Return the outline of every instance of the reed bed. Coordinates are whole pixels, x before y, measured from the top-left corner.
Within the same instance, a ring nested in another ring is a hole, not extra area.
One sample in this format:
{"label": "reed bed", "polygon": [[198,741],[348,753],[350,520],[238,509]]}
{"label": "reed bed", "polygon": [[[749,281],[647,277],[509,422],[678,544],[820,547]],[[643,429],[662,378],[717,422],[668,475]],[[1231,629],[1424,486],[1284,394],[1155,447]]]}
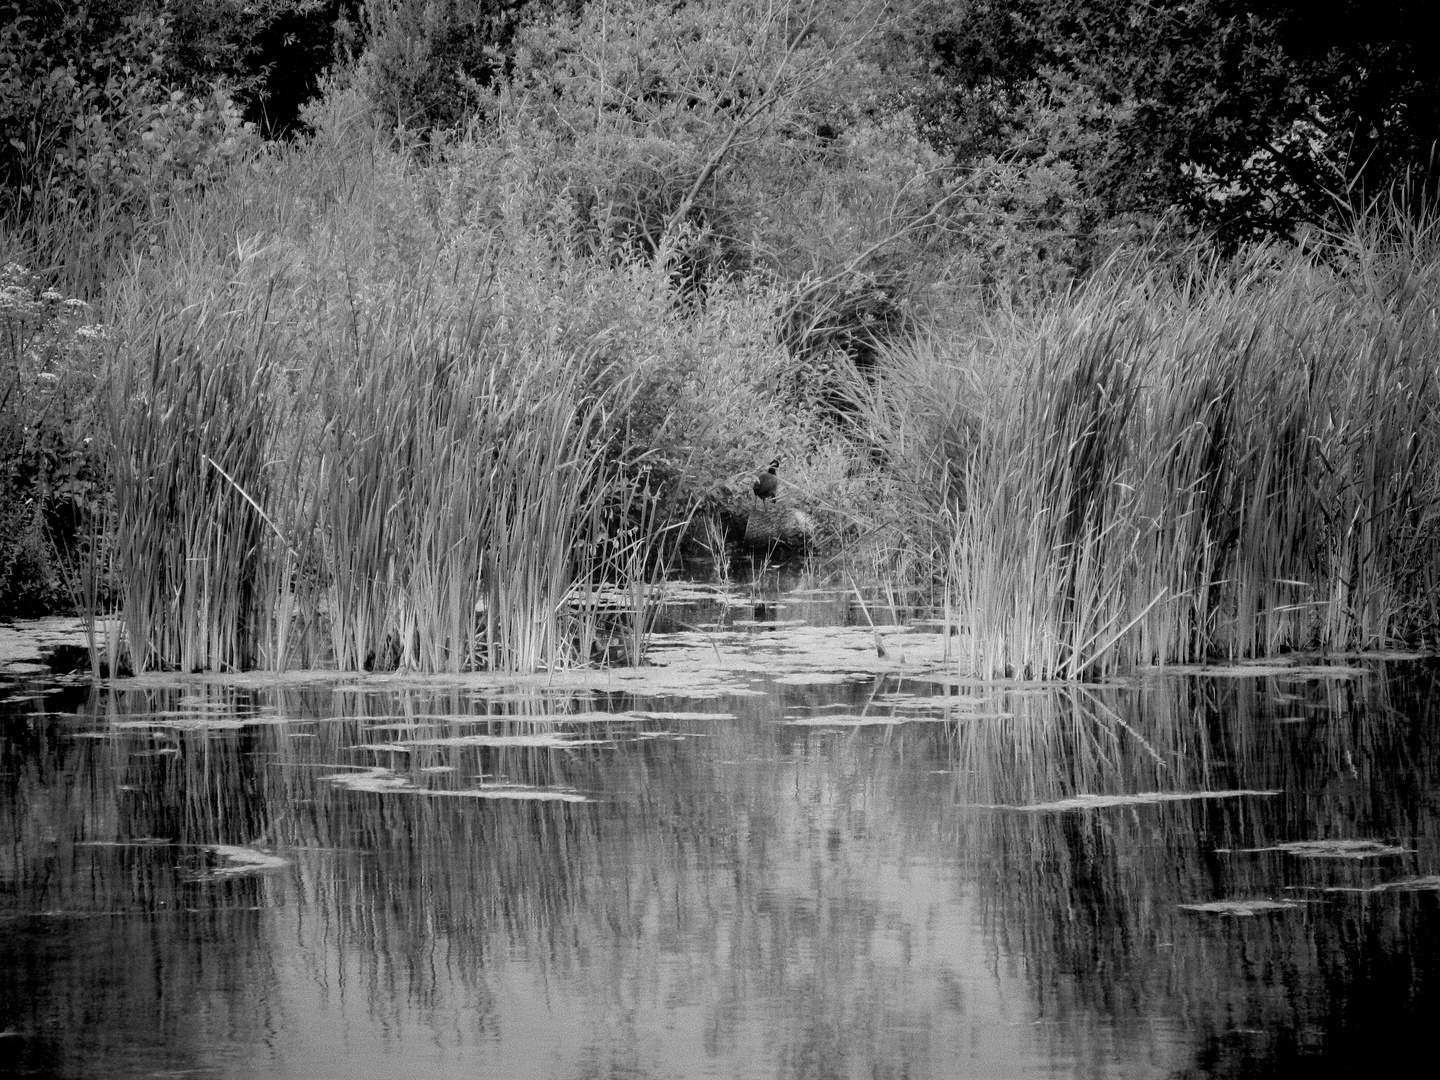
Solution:
{"label": "reed bed", "polygon": [[259,502],[270,494],[265,458],[274,434],[276,415],[270,406],[273,362],[262,345],[232,320],[211,319],[202,311],[168,337],[156,338],[148,363],[139,355],[113,372],[110,442],[117,449],[111,462],[115,496],[109,537],[131,666],[138,671],[168,662],[188,670],[247,667],[261,645],[265,586],[276,570],[266,557],[265,518]]}
{"label": "reed bed", "polygon": [[931,522],[963,670],[982,676],[1097,678],[1144,665],[1267,656],[1294,650],[1344,651],[1433,643],[1440,624],[1434,599],[1440,568],[1440,452],[1434,360],[1440,350],[1436,232],[1382,224],[1313,253],[1257,248],[1235,263],[1198,263],[1182,275],[1134,268],[1109,275],[1048,313],[999,319],[969,343],[932,341],[893,356],[888,400],[869,406],[881,439],[908,474],[911,511]]}
{"label": "reed bed", "polygon": [[[602,587],[635,563],[617,543],[614,517],[637,499],[623,471],[628,452],[606,432],[613,394],[596,389],[583,355],[517,349],[496,340],[482,304],[428,319],[414,312],[415,290],[401,286],[317,355],[296,356],[296,339],[272,332],[274,289],[210,297],[175,314],[158,304],[141,340],[151,339],[148,361],[136,350],[115,357],[110,415],[115,492],[111,549],[131,668],[233,669],[330,663],[342,669],[489,670],[530,671],[589,659]],[[611,623],[643,612],[610,612]],[[631,546],[654,539],[630,535]]]}
{"label": "reed bed", "polygon": [[773,438],[779,423],[762,378],[781,348],[765,339],[767,293],[717,296],[707,314],[676,311],[666,265],[581,257],[523,213],[525,179],[465,156],[424,162],[396,151],[358,115],[346,113],[342,94],[304,145],[273,148],[246,169],[167,210],[153,256],[130,263],[108,284],[107,316],[115,338],[104,404],[117,497],[103,546],[125,623],[124,641],[103,643],[136,670],[314,667],[529,671],[602,659],[643,662],[655,580],[669,568],[694,508],[746,467],[758,437]]}
{"label": "reed bed", "polygon": [[567,326],[599,275],[522,221],[474,222],[436,196],[451,176],[443,162],[426,166],[394,151],[341,101],[316,120],[317,136],[307,144],[273,150],[193,197],[176,201],[156,223],[152,255],[113,269],[105,303],[114,341],[101,403],[114,499],[99,546],[124,628],[120,641],[97,639],[112,668],[207,670],[333,666],[344,670],[527,671],[590,662],[619,637],[631,662],[642,660],[650,594],[643,584],[663,572],[688,505],[647,485],[629,418],[640,375]]}
{"label": "reed bed", "polygon": [[840,364],[857,400],[797,391],[777,336],[780,291],[753,282],[717,284],[704,306],[677,305],[666,256],[580,255],[533,205],[536,181],[478,134],[425,162],[393,150],[336,96],[305,146],[275,149],[199,193],[168,205],[151,251],[106,284],[115,347],[105,399],[115,498],[103,549],[126,626],[124,643],[104,642],[112,670],[122,650],[134,670],[309,666],[522,671],[644,652],[650,579],[665,570],[690,512],[747,512],[757,445],[795,461],[785,495],[822,516],[836,566],[944,593],[961,671],[982,677],[1099,678],[1144,665],[1433,643],[1440,628],[1435,357],[1440,346],[1436,227],[1376,218],[1308,250],[1259,247],[1228,260],[1143,253],[1034,311],[917,313],[869,376]]}

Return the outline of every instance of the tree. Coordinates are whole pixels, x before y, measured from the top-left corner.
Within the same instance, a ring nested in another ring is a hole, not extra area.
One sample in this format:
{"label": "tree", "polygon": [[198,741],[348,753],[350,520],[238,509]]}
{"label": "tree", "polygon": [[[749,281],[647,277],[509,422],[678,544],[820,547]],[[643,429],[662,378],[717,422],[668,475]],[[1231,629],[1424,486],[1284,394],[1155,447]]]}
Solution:
{"label": "tree", "polygon": [[359,30],[364,0],[163,0],[155,6],[164,10],[172,28],[167,67],[170,81],[195,91],[223,81],[240,106],[245,120],[251,123],[267,138],[283,136],[294,129],[302,105],[317,93],[323,73],[337,61],[360,49]]}
{"label": "tree", "polygon": [[74,7],[48,0],[22,6],[0,3],[0,135],[4,148],[0,210],[14,225],[38,213],[66,215],[105,204],[111,211],[153,207],[177,190],[206,181],[244,146],[245,133],[224,85],[179,85],[172,58],[174,31],[168,10],[145,0],[119,0],[112,5]]}
{"label": "tree", "polygon": [[949,193],[949,172],[913,130],[898,84],[874,58],[886,24],[883,5],[858,0],[851,5],[805,0],[707,0],[665,7],[636,0],[609,0],[526,26],[517,34],[510,72],[480,108],[488,120],[477,127],[492,155],[473,172],[503,171],[528,201],[525,215],[584,255],[616,260],[660,258],[685,302],[700,302],[712,282],[749,276],[787,283],[794,296],[782,336],[798,360],[842,354],[861,364],[904,322],[903,297],[935,267],[932,256],[948,235],[934,226]]}
{"label": "tree", "polygon": [[584,182],[617,197],[607,201],[619,234],[652,248],[683,224],[718,225],[715,216],[726,214],[725,181],[754,175],[760,159],[791,168],[771,171],[780,178],[820,145],[825,113],[840,95],[835,86],[854,54],[856,41],[824,35],[817,3],[694,2],[670,10],[631,0],[588,5],[578,16],[539,24],[522,35],[507,93],[509,100],[574,149],[572,160],[594,166]]}
{"label": "tree", "polygon": [[565,0],[363,0],[366,41],[362,64],[364,86],[374,105],[391,125],[421,132],[460,127],[473,116],[481,94],[508,70],[515,35],[524,22],[575,6]]}
{"label": "tree", "polygon": [[1076,121],[1070,154],[1084,188],[1113,213],[1177,209],[1231,242],[1260,234],[1288,234],[1299,221],[1324,220],[1340,205],[1362,201],[1400,182],[1434,184],[1434,141],[1440,133],[1440,75],[1429,56],[1428,5],[1402,0],[1299,2],[1295,0],[972,0],[930,10],[932,31],[923,46],[931,59],[932,80],[926,101],[931,138],[962,158],[1023,141],[1029,118],[1022,104],[1030,87],[1069,109]]}

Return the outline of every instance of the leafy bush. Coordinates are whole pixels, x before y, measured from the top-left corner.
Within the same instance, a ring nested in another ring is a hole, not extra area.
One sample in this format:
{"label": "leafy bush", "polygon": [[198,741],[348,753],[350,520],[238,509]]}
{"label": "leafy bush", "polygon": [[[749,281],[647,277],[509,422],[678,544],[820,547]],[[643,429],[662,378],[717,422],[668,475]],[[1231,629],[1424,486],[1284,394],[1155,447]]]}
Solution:
{"label": "leafy bush", "polygon": [[195,94],[171,85],[166,58],[171,41],[170,21],[138,3],[106,10],[104,19],[92,19],[88,10],[43,7],[33,16],[11,6],[0,22],[0,135],[9,148],[0,190],[0,217],[16,244],[31,250],[39,264],[64,274],[65,287],[94,296],[110,260],[154,239],[148,225],[170,202],[213,183],[254,151],[257,140],[222,87]]}
{"label": "leafy bush", "polygon": [[1336,210],[1361,207],[1398,185],[1435,192],[1434,136],[1440,128],[1440,82],[1435,79],[1424,4],[1330,0],[1324,4],[1244,0],[919,0],[913,41],[931,59],[929,78],[917,80],[914,92],[926,135],[963,164],[998,155],[1031,139],[1035,95],[1060,103],[1073,122],[1065,155],[1086,198],[1097,200],[1105,214],[1162,215],[1176,211],[1232,246],[1260,236],[1290,237],[1298,224],[1336,222]]}
{"label": "leafy bush", "polygon": [[709,1],[672,8],[629,2],[587,6],[577,14],[538,22],[520,31],[512,72],[484,109],[489,119],[482,136],[520,160],[534,179],[535,217],[549,217],[551,232],[568,231],[578,250],[607,257],[629,249],[652,257],[664,246],[677,284],[700,291],[727,275],[766,272],[783,281],[873,272],[878,257],[913,263],[933,237],[920,228],[946,190],[934,156],[875,94],[888,79],[864,54],[876,17],[862,5],[853,10],[810,3],[766,4]]}
{"label": "leafy bush", "polygon": [[43,286],[38,276],[13,262],[0,269],[0,614],[29,616],[69,606],[76,600],[73,590],[104,498],[95,405],[97,348],[107,331],[90,322],[89,306]]}
{"label": "leafy bush", "polygon": [[520,19],[558,6],[546,0],[449,0],[443,4],[427,0],[367,0],[364,4],[368,35],[359,70],[359,84],[388,127],[424,133],[460,128],[475,115],[489,85],[504,71]]}

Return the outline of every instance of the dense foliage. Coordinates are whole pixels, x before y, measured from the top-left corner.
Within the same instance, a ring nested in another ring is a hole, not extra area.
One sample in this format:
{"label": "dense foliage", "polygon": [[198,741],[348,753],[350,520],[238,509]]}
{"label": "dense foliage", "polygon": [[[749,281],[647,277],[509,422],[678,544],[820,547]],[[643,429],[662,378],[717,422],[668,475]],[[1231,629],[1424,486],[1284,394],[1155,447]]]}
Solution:
{"label": "dense foliage", "polygon": [[[927,35],[936,79],[922,99],[927,132],[962,160],[1010,149],[1025,157],[1048,150],[1075,166],[1081,189],[1097,198],[1107,214],[1175,209],[1233,242],[1264,234],[1288,235],[1297,223],[1327,221],[1339,207],[1362,205],[1400,183],[1433,191],[1436,139],[1440,137],[1440,79],[1431,56],[1430,5],[1406,0],[1297,2],[1281,0],[970,0],[931,6],[925,14],[943,27]],[[1046,119],[1049,112],[1066,116],[1058,136]]]}
{"label": "dense foliage", "polygon": [[104,331],[90,320],[89,306],[75,298],[66,298],[17,263],[0,266],[0,404],[0,612],[33,616],[74,604],[79,587],[78,566],[87,553],[96,512],[106,499],[94,425],[95,381],[91,350]]}

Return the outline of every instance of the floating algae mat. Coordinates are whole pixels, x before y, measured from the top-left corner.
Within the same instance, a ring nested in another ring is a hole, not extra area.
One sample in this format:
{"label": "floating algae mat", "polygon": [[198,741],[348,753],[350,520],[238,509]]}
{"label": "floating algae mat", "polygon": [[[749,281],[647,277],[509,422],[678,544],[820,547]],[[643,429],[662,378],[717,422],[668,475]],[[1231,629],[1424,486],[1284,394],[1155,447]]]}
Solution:
{"label": "floating algae mat", "polygon": [[471,1076],[785,1077],[1232,1076],[1348,1070],[1383,1047],[1418,1058],[1440,1001],[1440,690],[1427,663],[1253,664],[1223,672],[1152,673],[1107,685],[986,684],[960,677],[932,626],[802,625],[800,617],[844,619],[844,593],[751,600],[698,588],[654,641],[650,667],[532,675],[298,672],[147,676],[91,685],[20,670],[1,686],[0,1037],[8,1057],[36,1075],[340,1077],[374,1075]]}

